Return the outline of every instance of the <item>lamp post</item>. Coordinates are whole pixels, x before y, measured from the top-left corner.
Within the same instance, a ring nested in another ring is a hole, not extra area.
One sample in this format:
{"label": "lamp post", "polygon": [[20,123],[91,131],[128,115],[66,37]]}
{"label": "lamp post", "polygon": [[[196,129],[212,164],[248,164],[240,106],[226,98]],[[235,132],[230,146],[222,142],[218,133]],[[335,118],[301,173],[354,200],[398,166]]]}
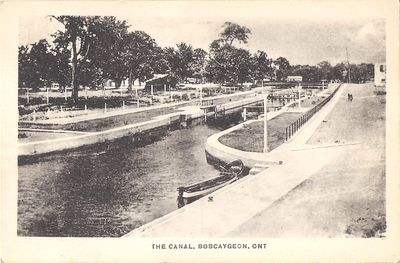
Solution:
{"label": "lamp post", "polygon": [[202,87],[200,87],[200,108],[202,105]]}
{"label": "lamp post", "polygon": [[46,101],[47,103],[45,104],[49,104],[49,88],[46,88]]}
{"label": "lamp post", "polygon": [[264,101],[264,143],[263,152],[266,153],[268,152],[268,148],[267,139],[268,135],[267,122],[267,96],[265,96]]}
{"label": "lamp post", "polygon": [[301,85],[299,82],[298,87],[298,97],[299,95],[298,107],[301,108]]}
{"label": "lamp post", "polygon": [[27,102],[27,104],[29,104],[29,100],[30,102],[29,97],[29,88],[27,88],[26,96]]}

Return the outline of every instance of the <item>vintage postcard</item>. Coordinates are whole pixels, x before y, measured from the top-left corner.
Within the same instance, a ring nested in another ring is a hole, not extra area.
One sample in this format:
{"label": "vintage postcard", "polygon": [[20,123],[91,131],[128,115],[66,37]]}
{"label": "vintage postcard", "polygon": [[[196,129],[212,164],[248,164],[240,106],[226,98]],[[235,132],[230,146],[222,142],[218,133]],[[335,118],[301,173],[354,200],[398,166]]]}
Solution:
{"label": "vintage postcard", "polygon": [[1,205],[2,262],[8,262],[293,262],[325,261],[344,262],[396,262],[400,261],[399,151],[399,2],[359,0],[353,1],[73,1],[5,1],[0,5],[1,23]]}

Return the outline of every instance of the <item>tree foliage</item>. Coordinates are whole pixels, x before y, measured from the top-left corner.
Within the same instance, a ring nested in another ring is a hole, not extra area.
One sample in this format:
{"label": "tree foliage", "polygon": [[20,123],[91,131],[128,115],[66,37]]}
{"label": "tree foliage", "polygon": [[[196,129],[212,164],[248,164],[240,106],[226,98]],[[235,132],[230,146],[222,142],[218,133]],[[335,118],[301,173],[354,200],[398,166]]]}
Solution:
{"label": "tree foliage", "polygon": [[37,42],[30,45],[30,47],[26,46],[21,46],[18,51],[19,69],[19,85],[35,89],[45,86],[49,87],[54,79],[52,72],[53,67],[56,61],[54,55],[50,51],[50,46],[46,39],[42,39]]}
{"label": "tree foliage", "polygon": [[254,80],[262,81],[266,78],[271,76],[273,71],[272,66],[272,59],[268,58],[267,53],[259,50],[257,53],[253,55],[253,65],[254,63],[253,72],[253,76]]}
{"label": "tree foliage", "polygon": [[129,31],[130,27],[126,21],[117,19],[112,16],[51,16],[52,20],[56,20],[63,25],[63,29],[53,33],[53,43],[49,43],[44,38],[28,46],[18,46],[18,75],[20,87],[37,88],[57,83],[62,87],[73,86],[73,97],[77,99],[79,86],[102,87],[107,80],[114,80],[118,88],[122,80],[129,79],[129,88],[135,79],[142,81],[152,78],[154,74],[168,73],[172,79],[182,82],[190,78],[196,78],[202,81],[208,80],[218,83],[226,83],[239,84],[246,82],[259,82],[268,77],[278,81],[285,81],[288,75],[299,75],[303,77],[303,81],[316,82],[323,80],[335,80],[348,81],[350,76],[351,82],[364,82],[373,78],[374,70],[373,64],[349,65],[343,62],[332,66],[328,61],[323,61],[315,65],[291,65],[288,59],[282,57],[272,60],[265,51],[258,50],[255,54],[239,45],[247,43],[251,32],[247,27],[230,22],[224,22],[222,30],[217,39],[210,43],[209,52],[199,48],[193,48],[190,44],[183,42],[179,43],[174,47],[161,48],[151,36],[142,31]]}
{"label": "tree foliage", "polygon": [[275,70],[275,76],[278,81],[282,81],[286,79],[289,74],[290,70],[290,64],[288,60],[286,58],[282,57],[278,57],[273,63]]}
{"label": "tree foliage", "polygon": [[233,42],[236,41],[239,43],[247,43],[249,35],[252,32],[247,27],[238,25],[238,24],[230,22],[225,22],[223,26],[223,32],[219,33],[220,39],[224,40],[226,44],[232,46]]}
{"label": "tree foliage", "polygon": [[78,99],[79,82],[78,75],[79,70],[78,68],[80,64],[86,61],[91,45],[95,45],[93,40],[95,36],[93,31],[95,23],[100,17],[96,16],[92,17],[80,16],[51,16],[56,20],[61,23],[64,27],[63,31],[59,30],[53,35],[55,38],[55,42],[62,46],[68,46],[71,52],[71,72],[72,92],[72,96],[74,99]]}

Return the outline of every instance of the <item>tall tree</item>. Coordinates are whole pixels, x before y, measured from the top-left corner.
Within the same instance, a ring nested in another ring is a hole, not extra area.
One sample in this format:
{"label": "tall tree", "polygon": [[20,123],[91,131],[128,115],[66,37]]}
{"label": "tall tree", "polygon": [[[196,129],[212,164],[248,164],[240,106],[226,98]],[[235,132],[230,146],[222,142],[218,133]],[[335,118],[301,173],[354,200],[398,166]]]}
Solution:
{"label": "tall tree", "polygon": [[288,60],[286,58],[282,57],[278,57],[273,63],[275,70],[275,75],[278,81],[282,81],[288,76],[290,68],[290,64]]}
{"label": "tall tree", "polygon": [[78,97],[79,83],[77,77],[78,68],[80,63],[86,60],[90,49],[91,45],[95,45],[92,40],[94,38],[93,29],[95,20],[99,19],[99,17],[71,16],[51,16],[57,21],[64,25],[64,31],[59,30],[53,35],[55,38],[55,43],[59,43],[62,45],[68,44],[71,51],[71,72],[72,92],[72,96],[75,101]]}
{"label": "tall tree", "polygon": [[32,79],[34,67],[30,61],[29,50],[28,46],[19,46],[18,49],[18,86],[21,87],[25,87],[29,88],[32,87]]}
{"label": "tall tree", "polygon": [[30,48],[23,46],[19,47],[19,52],[18,56],[19,62],[19,79],[20,85],[26,86],[35,89],[39,88],[41,86],[50,86],[52,81],[52,76],[51,71],[52,67],[55,63],[55,59],[54,55],[50,51],[50,46],[46,39],[42,39],[30,45]]}
{"label": "tall tree", "polygon": [[207,70],[207,74],[213,81],[221,83],[228,81],[232,82],[241,83],[249,79],[249,73],[252,66],[250,53],[247,50],[235,48],[233,44],[236,40],[239,43],[246,43],[251,32],[247,27],[230,22],[225,22],[223,26],[223,30],[219,35],[220,38],[213,41],[210,45],[209,62],[206,68]]}
{"label": "tall tree", "polygon": [[168,63],[169,70],[170,74],[174,77],[179,81],[183,81],[188,78],[193,76],[193,70],[192,66],[194,62],[194,51],[192,46],[188,44],[182,42],[177,45],[177,49],[171,47],[165,48],[165,56]]}
{"label": "tall tree", "polygon": [[160,50],[155,41],[146,33],[142,31],[135,31],[130,33],[126,36],[125,43],[124,53],[123,55],[128,72],[129,82],[130,89],[134,80],[138,78],[141,82],[145,80],[152,77],[155,72],[158,71],[158,67],[157,60],[160,59]]}
{"label": "tall tree", "polygon": [[317,66],[319,69],[321,73],[321,78],[329,81],[331,80],[333,76],[332,75],[332,65],[327,61],[323,61],[319,63],[318,62]]}
{"label": "tall tree", "polygon": [[332,70],[332,75],[333,79],[337,80],[346,81],[346,79],[348,75],[347,63],[343,62],[342,62],[335,65]]}
{"label": "tall tree", "polygon": [[224,45],[216,50],[211,50],[212,57],[209,62],[206,68],[209,76],[213,81],[220,83],[228,82],[235,83],[243,83],[251,80],[252,71],[253,67],[253,61],[251,55],[249,51],[244,49],[232,47],[228,45]]}
{"label": "tall tree", "polygon": [[247,43],[248,38],[251,33],[250,29],[244,26],[241,26],[235,23],[229,22],[225,22],[223,26],[223,30],[219,35],[221,39],[225,41],[228,45],[232,46],[233,42],[236,41],[240,43]]}
{"label": "tall tree", "polygon": [[91,70],[94,75],[100,74],[104,81],[109,79],[115,82],[116,87],[120,87],[122,80],[126,78],[128,74],[128,70],[125,56],[129,39],[128,34],[128,23],[124,20],[121,21],[112,16],[103,16],[105,17],[100,17],[92,21],[92,26],[91,30],[92,36],[92,41],[96,45],[92,44],[91,48],[88,53],[88,61],[92,62],[88,66],[94,67]]}
{"label": "tall tree", "polygon": [[207,52],[204,50],[200,48],[196,48],[198,49],[194,49],[193,54],[193,61],[192,65],[193,77],[194,77],[201,80],[201,82],[204,82],[204,78],[207,62]]}
{"label": "tall tree", "polygon": [[254,68],[253,69],[253,76],[255,80],[262,81],[267,77],[271,75],[272,71],[272,60],[268,58],[267,53],[259,50],[253,57]]}
{"label": "tall tree", "polygon": [[71,53],[67,45],[58,44],[51,48],[51,51],[54,57],[54,61],[52,65],[49,65],[51,73],[51,80],[59,84],[61,89],[62,89],[67,86],[71,85],[71,68],[69,62],[71,55]]}

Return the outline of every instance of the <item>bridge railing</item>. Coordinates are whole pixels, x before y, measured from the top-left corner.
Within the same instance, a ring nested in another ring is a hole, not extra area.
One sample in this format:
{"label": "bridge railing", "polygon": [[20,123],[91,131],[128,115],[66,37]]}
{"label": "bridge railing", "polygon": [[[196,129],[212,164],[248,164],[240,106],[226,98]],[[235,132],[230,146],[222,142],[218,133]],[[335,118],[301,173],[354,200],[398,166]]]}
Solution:
{"label": "bridge railing", "polygon": [[327,103],[328,103],[338,90],[340,86],[340,84],[331,94],[319,103],[316,106],[309,110],[299,118],[295,121],[285,128],[285,138],[287,142],[305,123]]}

